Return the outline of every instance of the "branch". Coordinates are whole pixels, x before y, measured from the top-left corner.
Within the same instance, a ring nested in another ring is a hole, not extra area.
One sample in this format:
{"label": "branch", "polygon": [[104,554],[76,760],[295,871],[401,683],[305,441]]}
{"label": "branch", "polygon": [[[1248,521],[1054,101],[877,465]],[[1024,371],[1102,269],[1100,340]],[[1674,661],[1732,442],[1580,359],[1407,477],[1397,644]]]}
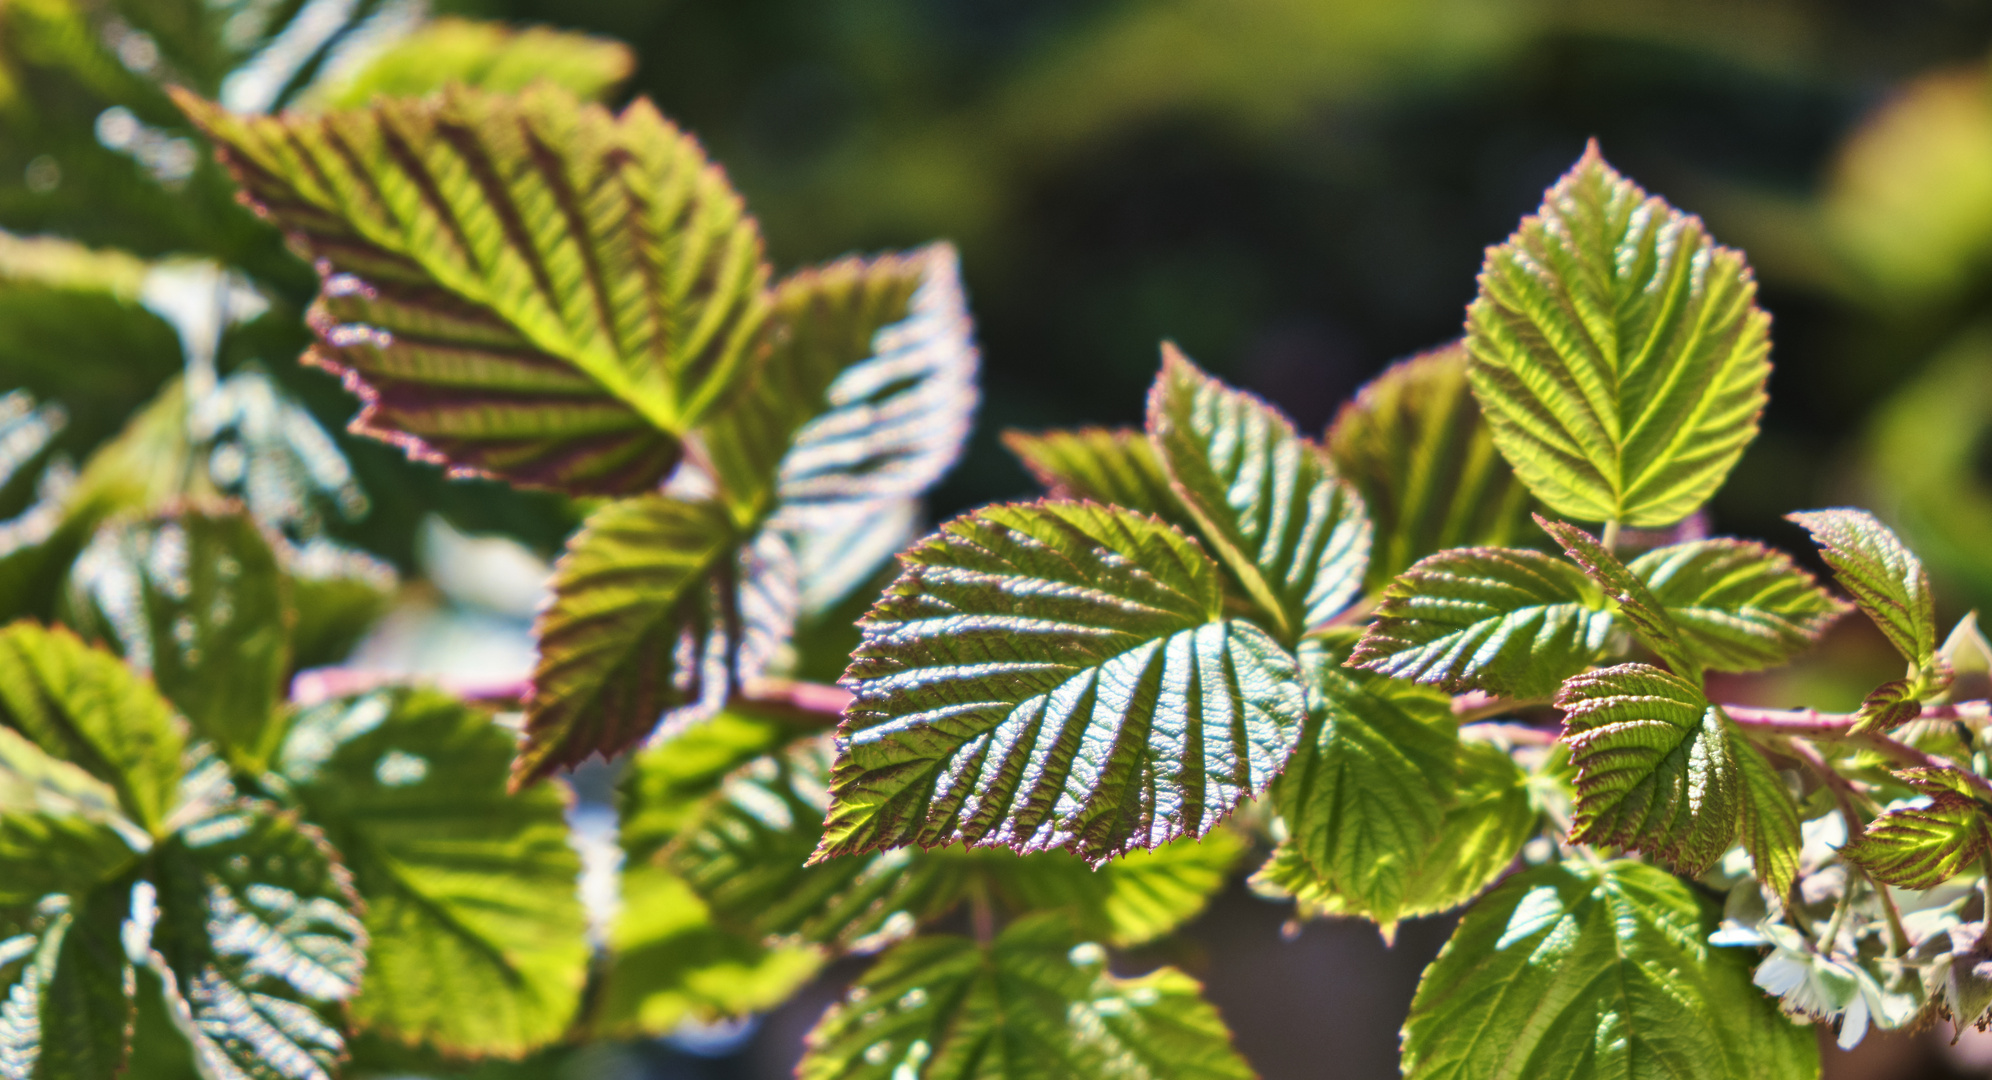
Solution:
{"label": "branch", "polygon": [[1550,705],[1549,699],[1514,700],[1490,695],[1484,691],[1474,690],[1452,697],[1452,710],[1458,723],[1469,724],[1495,717],[1512,714],[1528,708]]}
{"label": "branch", "polygon": [[727,703],[730,709],[750,716],[808,727],[834,728],[841,721],[843,712],[853,700],[853,695],[841,687],[818,683],[777,679],[760,679],[751,683]]}
{"label": "branch", "polygon": [[[1783,710],[1724,704],[1720,708],[1738,726],[1795,736],[1845,737],[1857,717],[1856,713],[1825,713],[1812,709]],[[1954,720],[1968,718],[1954,705],[1924,706],[1917,719],[1930,720]]]}

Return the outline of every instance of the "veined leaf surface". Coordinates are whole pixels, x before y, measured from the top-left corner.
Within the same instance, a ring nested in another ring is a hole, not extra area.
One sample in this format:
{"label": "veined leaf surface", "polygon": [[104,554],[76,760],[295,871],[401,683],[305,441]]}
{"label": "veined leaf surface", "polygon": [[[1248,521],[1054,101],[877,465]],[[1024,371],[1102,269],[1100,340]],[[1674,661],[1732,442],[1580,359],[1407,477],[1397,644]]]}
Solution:
{"label": "veined leaf surface", "polygon": [[1217,1012],[1202,999],[1198,983],[1171,967],[1134,979],[1119,979],[1106,971],[1104,949],[1079,943],[1063,916],[1045,915],[1013,923],[987,947],[952,935],[923,936],[903,943],[881,958],[812,1031],[797,1074],[800,1080],[944,1080],[961,1077],[1012,1080],[1052,1076],[1214,1080],[1254,1075],[1233,1047]]}
{"label": "veined leaf surface", "polygon": [[1640,640],[1678,673],[1698,679],[1702,672],[1700,654],[1692,647],[1684,630],[1674,622],[1671,614],[1649,587],[1596,538],[1569,523],[1550,521],[1537,516],[1537,522],[1603,590]]}
{"label": "veined leaf surface", "polygon": [[515,28],[500,23],[449,17],[434,18],[368,57],[355,68],[314,84],[298,102],[305,108],[362,108],[378,97],[419,97],[455,83],[496,92],[519,92],[535,81],[550,81],[585,99],[599,100],[630,76],[637,64],[633,49],[619,41],[539,26]]}
{"label": "veined leaf surface", "polygon": [[289,663],[289,632],[294,616],[285,579],[270,545],[249,515],[219,509],[194,509],[101,529],[72,567],[66,598],[74,625],[92,637],[112,643],[134,669],[151,675],[155,684],[202,736],[212,740],[246,773],[259,773],[274,749],[275,717]]}
{"label": "veined leaf surface", "polygon": [[586,919],[575,889],[581,861],[569,843],[563,794],[544,784],[508,797],[505,784],[515,739],[479,711],[434,691],[405,689],[371,693],[314,706],[296,719],[280,764],[310,817],[345,856],[366,907],[364,921],[369,941],[367,978],[348,1010],[356,1023],[408,1042],[422,1042],[457,1055],[518,1055],[559,1038],[574,1018],[588,959]]}
{"label": "veined leaf surface", "polygon": [[1377,591],[1418,560],[1444,550],[1472,546],[1506,547],[1531,541],[1528,492],[1499,453],[1467,383],[1468,352],[1460,342],[1396,363],[1367,384],[1340,410],[1324,441],[1339,474],[1359,490],[1376,531],[1366,589]]}
{"label": "veined leaf surface", "polygon": [[1755,542],[1718,538],[1673,545],[1644,553],[1626,566],[1645,583],[1679,629],[1685,645],[1715,671],[1752,671],[1784,664],[1811,647],[1847,606],[1822,590],[1813,577],[1780,552]]}
{"label": "veined leaf surface", "polygon": [[1173,488],[1153,445],[1144,432],[1127,428],[1082,428],[1039,432],[1005,431],[1002,441],[1053,498],[1084,500],[1112,504],[1154,515],[1192,534],[1199,526]]}
{"label": "veined leaf surface", "polygon": [[1930,800],[1927,806],[1890,809],[1879,815],[1841,849],[1844,856],[1884,883],[1911,889],[1930,889],[1975,866],[1992,850],[1992,817],[1988,817],[1989,808],[1972,789],[1939,769],[1910,769],[1899,774]]}
{"label": "veined leaf surface", "polygon": [[1406,1080],[1519,1080],[1536,1077],[1618,1076],[1693,1080],[1713,1076],[1816,1080],[1820,1069],[1812,1030],[1788,1022],[1750,980],[1751,956],[1705,943],[1718,921],[1717,905],[1697,894],[1692,886],[1652,866],[1619,860],[1596,866],[1567,863],[1539,867],[1510,879],[1469,911],[1419,985],[1405,1030],[1403,1068]]}
{"label": "veined leaf surface", "polygon": [[108,652],[89,648],[66,628],[46,629],[24,621],[0,630],[0,723],[12,727],[52,757],[75,764],[114,790],[125,814],[144,830],[160,836],[177,793],[187,741],[180,723],[154,688]]}
{"label": "veined leaf surface", "polygon": [[1739,252],[1713,244],[1700,221],[1651,196],[1608,166],[1593,142],[1579,162],[1546,193],[1544,204],[1503,244],[1489,249],[1467,325],[1471,383],[1499,448],[1534,494],[1557,513],[1580,520],[1646,527],[1669,525],[1688,516],[1714,494],[1756,433],[1769,373],[1769,316],[1756,306],[1754,278]]}
{"label": "veined leaf surface", "polygon": [[1929,668],[1935,661],[1938,633],[1933,596],[1926,569],[1893,532],[1868,511],[1847,508],[1791,514],[1787,517],[1809,531],[1841,585],[1910,664]]}
{"label": "veined leaf surface", "polygon": [[1372,529],[1356,490],[1336,477],[1324,452],[1300,437],[1288,419],[1263,401],[1209,377],[1172,346],[1164,346],[1162,370],[1149,395],[1147,426],[1161,462],[1207,540],[1288,642],[1340,613],[1359,594],[1368,566]]}
{"label": "veined leaf surface", "polygon": [[1742,782],[1738,811],[1741,836],[1760,882],[1780,898],[1788,894],[1798,875],[1803,842],[1799,808],[1785,782],[1764,756],[1744,738],[1733,738],[1732,743]]}
{"label": "veined leaf surface", "polygon": [[1298,751],[1276,788],[1276,803],[1290,833],[1289,842],[1314,869],[1381,922],[1395,922],[1409,881],[1441,827],[1457,774],[1458,735],[1448,696],[1430,689],[1343,668],[1329,649],[1312,639],[1302,644],[1301,665],[1313,708]]}
{"label": "veined leaf surface", "polygon": [[254,206],[320,266],[325,285],[310,318],[321,342],[308,359],[341,375],[366,403],[353,428],[395,442],[415,457],[524,484],[589,493],[630,493],[654,487],[681,457],[680,440],[730,389],[766,314],[761,236],[723,175],[691,140],[641,98],[617,116],[544,83],[514,96],[455,88],[433,98],[379,102],[369,109],[261,117],[237,116],[182,92],[175,99],[216,144]]}
{"label": "veined leaf surface", "polygon": [[1389,585],[1372,621],[1351,657],[1351,664],[1394,677],[1438,686],[1454,694],[1475,688],[1522,700],[1549,696],[1564,678],[1581,671],[1602,656],[1610,642],[1614,619],[1602,593],[1579,569],[1553,556],[1521,548],[1459,548],[1424,557]]}
{"label": "veined leaf surface", "polygon": [[1572,841],[1621,846],[1655,853],[1689,875],[1698,874],[1723,854],[1736,836],[1744,783],[1737,760],[1739,749],[1725,719],[1694,684],[1648,664],[1626,664],[1573,676],[1561,688],[1554,704],[1565,713],[1565,734],[1577,772],[1577,799]]}
{"label": "veined leaf surface", "polygon": [[1033,851],[1065,847],[1095,863],[1130,850],[1207,832],[1240,801],[1265,791],[1299,736],[1305,709],[1292,658],[1254,624],[1222,618],[1218,567],[1190,539],[1151,517],[1090,503],[1047,502],[989,507],[954,521],[901,556],[904,573],[861,624],[864,638],[843,680],[856,694],[840,729],[831,808],[816,859],[912,843],[928,848],[953,840]]}
{"label": "veined leaf surface", "polygon": [[25,1080],[110,1080],[124,1074],[135,1005],[129,986],[132,972],[119,933],[128,912],[131,884],[126,880],[72,895],[51,895],[23,903],[0,901],[0,1075]]}

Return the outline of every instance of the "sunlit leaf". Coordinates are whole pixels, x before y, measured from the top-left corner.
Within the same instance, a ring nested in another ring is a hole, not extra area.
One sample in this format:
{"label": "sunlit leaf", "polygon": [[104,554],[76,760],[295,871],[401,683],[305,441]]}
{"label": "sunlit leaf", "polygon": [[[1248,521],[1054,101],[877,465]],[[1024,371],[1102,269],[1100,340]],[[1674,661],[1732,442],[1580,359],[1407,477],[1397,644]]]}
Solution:
{"label": "sunlit leaf", "polygon": [[1927,668],[1934,664],[1938,630],[1929,578],[1921,563],[1884,524],[1867,511],[1843,508],[1791,514],[1787,517],[1809,531],[1840,584],[1910,664]]}
{"label": "sunlit leaf", "polygon": [[1798,875],[1803,841],[1799,808],[1782,777],[1747,739],[1735,738],[1732,744],[1742,783],[1738,808],[1741,839],[1750,855],[1759,881],[1779,897],[1788,895]]}
{"label": "sunlit leaf", "polygon": [[1529,495],[1497,450],[1467,384],[1468,354],[1463,344],[1455,343],[1395,364],[1362,388],[1339,412],[1324,443],[1339,473],[1359,490],[1376,531],[1366,589],[1379,590],[1419,559],[1447,549],[1472,546],[1508,547],[1537,539],[1529,524]]}
{"label": "sunlit leaf", "polygon": [[726,710],[644,747],[631,755],[618,788],[620,817],[619,838],[631,866],[652,862],[675,837],[705,813],[706,801],[729,775],[756,758],[777,752],[799,733],[791,725],[747,716]]}
{"label": "sunlit leaf", "polygon": [[1643,581],[1680,631],[1683,643],[1712,669],[1722,671],[1753,671],[1786,663],[1810,648],[1848,606],[1822,590],[1814,578],[1783,554],[1756,542],[1711,538],[1647,551],[1626,566]]}
{"label": "sunlit leaf", "polygon": [[298,718],[285,745],[282,766],[306,812],[347,859],[364,906],[369,945],[366,982],[348,1010],[355,1023],[409,1042],[420,1041],[454,1054],[515,1056],[560,1037],[575,1015],[588,958],[587,923],[575,889],[581,861],[569,843],[563,794],[544,784],[510,797],[505,790],[514,737],[479,711],[432,691],[397,689],[318,705]]}
{"label": "sunlit leaf", "polygon": [[1155,519],[1093,503],[1046,502],[990,507],[957,519],[901,556],[904,573],[861,624],[865,636],[845,677],[856,696],[841,725],[830,812],[817,859],[906,844],[999,843],[1023,852],[1065,847],[1096,863],[1119,853],[1209,831],[1240,800],[1264,792],[1298,739],[1305,709],[1291,657],[1253,624],[1221,617],[1219,569],[1190,539]]}
{"label": "sunlit leaf", "polygon": [[1745,782],[1737,761],[1740,748],[1722,715],[1693,683],[1647,664],[1627,664],[1573,676],[1558,693],[1555,705],[1565,713],[1565,734],[1577,772],[1577,802],[1571,840],[1651,851],[1689,875],[1696,874],[1719,858],[1735,838]]}
{"label": "sunlit leaf", "polygon": [[[73,780],[98,785],[66,763],[44,758],[41,761],[22,761],[39,753],[31,744],[0,728],[0,906],[31,906],[48,894],[82,895],[132,867],[138,856],[109,818],[110,809],[77,799],[62,786],[73,786]],[[71,785],[52,784],[44,777],[24,775],[37,767],[59,777],[68,772]]]}
{"label": "sunlit leaf", "polygon": [[1293,896],[1304,917],[1359,916],[1382,922],[1446,912],[1472,899],[1513,865],[1522,846],[1535,831],[1539,816],[1528,791],[1528,778],[1505,750],[1484,742],[1466,742],[1459,748],[1456,792],[1431,840],[1410,862],[1396,905],[1382,910],[1373,909],[1361,891],[1339,889],[1334,881],[1314,869],[1295,838],[1281,844],[1252,880],[1254,888],[1278,896]]}
{"label": "sunlit leaf", "polygon": [[1816,1080],[1820,1069],[1812,1030],[1787,1022],[1750,981],[1751,958],[1740,950],[1713,948],[1705,943],[1718,920],[1720,906],[1656,867],[1620,860],[1600,864],[1566,863],[1540,867],[1510,879],[1469,911],[1438,958],[1422,977],[1405,1030],[1403,1068],[1406,1080],[1475,1080],[1517,1077],[1659,1077],[1674,1080],[1720,1076]]}
{"label": "sunlit leaf", "polygon": [[1182,500],[1202,526],[1202,534],[1288,641],[1340,613],[1359,594],[1368,566],[1371,530],[1361,499],[1349,485],[1337,479],[1324,452],[1300,437],[1285,415],[1253,396],[1227,386],[1201,371],[1172,346],[1165,346],[1162,370],[1149,396],[1147,427],[1161,461]]}
{"label": "sunlit leaf", "polygon": [[89,648],[69,630],[17,623],[0,631],[0,721],[20,732],[50,756],[73,763],[113,789],[125,814],[145,830],[159,835],[175,798],[187,742],[181,724],[155,689],[108,652]]}
{"label": "sunlit leaf", "polygon": [[541,79],[587,99],[602,99],[633,72],[637,58],[628,46],[609,39],[537,26],[514,28],[498,23],[446,17],[431,20],[343,71],[334,72],[299,98],[300,107],[346,109],[364,107],[378,97],[412,97],[435,92],[452,83],[495,92],[516,92]]}
{"label": "sunlit leaf", "polygon": [[393,441],[416,457],[525,484],[582,492],[627,493],[653,488],[680,458],[682,438],[731,387],[766,314],[761,239],[723,175],[691,140],[641,99],[618,116],[548,85],[513,96],[457,89],[431,99],[384,101],[365,111],[238,117],[184,93],[176,99],[218,146],[252,202],[323,268],[324,287],[311,319],[322,340],[310,360],[342,374],[367,403],[354,429]]}
{"label": "sunlit leaf", "polygon": [[1569,562],[1539,552],[1508,548],[1460,548],[1425,557],[1391,582],[1377,608],[1376,615],[1351,657],[1351,663],[1378,673],[1438,686],[1454,693],[1477,689],[1521,699],[1545,698],[1565,679],[1600,658],[1610,643],[1614,619],[1599,589]]}
{"label": "sunlit leaf", "polygon": [[302,669],[343,662],[378,618],[388,611],[398,581],[392,567],[362,552],[322,539],[289,550],[283,566],[289,577],[296,620],[292,635],[293,666]]}
{"label": "sunlit leaf", "polygon": [[245,773],[261,772],[280,729],[273,721],[289,665],[289,630],[293,616],[286,581],[271,547],[250,517],[224,507],[193,509],[101,529],[72,567],[67,592],[67,621],[87,636],[113,644],[135,670],[150,674],[155,684],[199,734],[215,742]]}
{"label": "sunlit leaf", "polygon": [[1342,668],[1336,653],[1311,640],[1302,645],[1301,670],[1310,690],[1311,713],[1298,750],[1275,790],[1276,802],[1295,848],[1315,870],[1382,923],[1395,922],[1411,879],[1439,831],[1454,791],[1458,738],[1449,698],[1437,691]]}
{"label": "sunlit leaf", "polygon": [[1000,848],[965,850],[958,846],[919,851],[903,848],[803,865],[821,837],[830,764],[826,741],[812,740],[775,757],[758,758],[728,778],[668,852],[669,864],[703,897],[721,923],[751,931],[755,935],[867,951],[944,917],[978,891],[1013,911],[1064,909],[1085,932],[1122,946],[1163,935],[1201,910],[1243,848],[1238,838],[1223,830],[1115,859],[1094,870],[1064,851],[1020,856]]}
{"label": "sunlit leaf", "polygon": [[344,1054],[344,1041],[325,1009],[354,995],[361,977],[367,940],[349,878],[316,830],[265,804],[244,802],[222,808],[171,837],[154,854],[159,913],[152,943],[171,975],[171,1001],[208,1072],[264,1080],[331,1077]]}
{"label": "sunlit leaf", "polygon": [[1678,673],[1698,679],[1702,671],[1701,655],[1691,643],[1688,635],[1674,620],[1670,611],[1644,582],[1593,536],[1567,523],[1549,521],[1538,516],[1537,521],[1610,598],[1619,613],[1641,641]]}
{"label": "sunlit leaf", "polygon": [[1714,244],[1700,221],[1651,196],[1607,165],[1594,143],[1506,243],[1490,249],[1468,320],[1471,383],[1500,449],[1532,492],[1556,513],[1580,520],[1646,527],[1669,525],[1688,516],[1714,494],[1756,433],[1769,373],[1769,316],[1755,305],[1755,282],[1740,253]]}
{"label": "sunlit leaf", "polygon": [[1151,441],[1143,431],[1126,428],[1085,428],[1037,432],[1007,431],[1003,436],[1004,444],[1047,491],[1049,498],[1093,500],[1153,514],[1188,532],[1195,533],[1198,524],[1173,489]]}
{"label": "sunlit leaf", "polygon": [[1928,798],[1928,805],[1900,807],[1884,811],[1841,849],[1844,856],[1867,871],[1876,881],[1911,889],[1931,889],[1962,872],[1973,870],[1992,848],[1992,807],[1977,790],[1941,769],[1909,769],[1897,774]]}
{"label": "sunlit leaf", "polygon": [[925,936],[905,942],[881,958],[812,1031],[797,1074],[800,1080],[929,1080],[966,1075],[1001,1080],[1057,1076],[1180,1078],[1250,1078],[1254,1073],[1235,1050],[1216,1011],[1202,999],[1197,982],[1170,967],[1133,979],[1119,979],[1106,970],[1104,949],[1078,943],[1067,920],[1050,914],[1016,922],[985,947],[958,936]]}
{"label": "sunlit leaf", "polygon": [[131,891],[128,880],[74,895],[51,895],[24,903],[0,899],[0,1075],[22,1079],[109,1080],[123,1074],[134,1011],[131,969],[119,936]]}

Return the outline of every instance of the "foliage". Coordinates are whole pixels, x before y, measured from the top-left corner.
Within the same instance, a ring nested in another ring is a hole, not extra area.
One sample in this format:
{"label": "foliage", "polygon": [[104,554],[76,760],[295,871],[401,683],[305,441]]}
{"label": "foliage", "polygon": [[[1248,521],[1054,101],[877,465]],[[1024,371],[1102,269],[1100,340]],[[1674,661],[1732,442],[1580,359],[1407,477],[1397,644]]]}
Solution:
{"label": "foliage", "polygon": [[[209,213],[209,232],[146,242],[219,260],[178,269],[130,254],[0,236],[0,354],[34,357],[0,411],[0,777],[0,1065],[8,1076],[109,1077],[139,1058],[222,1076],[328,1078],[341,1070],[456,1069],[772,1008],[834,957],[878,955],[810,1036],[803,1077],[1250,1076],[1217,1012],[1182,971],[1112,975],[1107,952],[1156,941],[1196,916],[1251,852],[1261,893],[1375,925],[1466,909],[1414,1000],[1403,1043],[1407,1076],[1818,1075],[1807,1018],[1838,1020],[1844,1044],[1930,1008],[1982,1022],[1992,996],[1958,982],[1985,933],[1937,890],[1982,881],[1992,850],[1992,782],[1982,774],[1992,651],[1970,619],[1945,637],[1922,561],[1874,514],[1846,508],[1799,514],[1849,604],[1786,554],[1694,524],[1756,435],[1769,375],[1769,323],[1742,255],[1608,166],[1595,142],[1485,264],[1463,338],[1385,371],[1314,442],[1284,413],[1165,345],[1141,427],[1007,434],[1047,497],[970,510],[905,546],[898,531],[962,451],[977,400],[978,347],[955,251],[942,244],[780,272],[727,174],[647,100],[597,105],[631,63],[614,42],[441,20],[350,66],[320,47],[284,72],[238,70],[241,30],[145,23],[176,78],[104,68],[82,7],[41,0],[0,8],[0,22],[131,113],[205,138],[256,220],[211,198],[229,189],[217,170],[155,146],[156,191]],[[300,668],[335,661],[393,597],[394,577],[336,539],[368,507],[354,468],[275,376],[220,357],[248,334],[270,334],[359,399],[351,429],[457,477],[543,491],[574,528],[552,570],[526,685],[478,698]],[[1858,606],[1907,663],[1850,714],[1772,711],[1722,702],[1710,676],[1786,665]],[[90,396],[48,356],[65,333],[131,342],[150,402],[75,470],[57,455],[62,424],[138,403]],[[600,758],[619,774],[614,830],[584,829],[567,774]],[[198,300],[133,303],[177,272]],[[858,637],[827,650],[840,686],[809,683],[842,620]]]}

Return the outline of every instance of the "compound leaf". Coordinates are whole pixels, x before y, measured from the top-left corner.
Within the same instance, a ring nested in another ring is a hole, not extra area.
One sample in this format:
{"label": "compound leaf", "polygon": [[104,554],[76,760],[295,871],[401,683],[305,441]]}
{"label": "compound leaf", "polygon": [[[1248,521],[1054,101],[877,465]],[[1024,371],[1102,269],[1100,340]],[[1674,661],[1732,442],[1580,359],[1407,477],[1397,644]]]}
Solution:
{"label": "compound leaf", "polygon": [[1443,550],[1473,546],[1507,547],[1530,540],[1528,492],[1494,446],[1490,430],[1470,394],[1467,380],[1468,352],[1460,342],[1396,363],[1363,387],[1339,412],[1324,442],[1339,474],[1359,490],[1376,531],[1366,589],[1377,591],[1418,560]]}
{"label": "compound leaf", "polygon": [[1872,514],[1862,509],[1842,508],[1786,515],[1811,534],[1841,585],[1909,663],[1925,669],[1934,666],[1938,637],[1934,600],[1926,570],[1914,554]]}
{"label": "compound leaf", "polygon": [[1564,678],[1585,669],[1606,652],[1615,620],[1603,596],[1582,572],[1565,561],[1527,549],[1459,548],[1423,558],[1391,582],[1349,663],[1388,676],[1439,686],[1453,693],[1476,689],[1524,700],[1549,696]]}
{"label": "compound leaf", "polygon": [[1002,1080],[1057,1076],[1115,1076],[1210,1080],[1252,1077],[1214,1009],[1202,999],[1198,983],[1171,967],[1132,979],[1117,978],[1106,970],[1104,949],[1078,942],[1068,921],[1055,913],[1016,921],[986,947],[953,935],[924,936],[902,943],[880,959],[810,1033],[799,1080],[929,1080],[971,1076]]}
{"label": "compound leaf", "polygon": [[843,680],[856,694],[841,726],[830,810],[816,859],[911,843],[928,848],[954,840],[1034,851],[1065,847],[1096,864],[1118,853],[1208,831],[1240,801],[1265,791],[1300,735],[1305,706],[1292,658],[1254,624],[1222,618],[1218,567],[1187,537],[1152,517],[1091,503],[1045,502],[989,507],[955,520],[901,556],[904,572],[860,625],[864,637]]}
{"label": "compound leaf", "polygon": [[347,109],[365,107],[377,97],[417,97],[455,83],[496,92],[517,93],[536,81],[549,81],[584,99],[600,100],[631,75],[636,65],[635,53],[625,44],[609,39],[537,26],[513,28],[500,23],[445,17],[430,20],[372,55],[355,68],[314,84],[298,101],[300,107]]}
{"label": "compound leaf", "polygon": [[113,644],[135,670],[147,674],[200,735],[213,741],[245,774],[261,773],[281,729],[274,722],[288,672],[290,623],[294,620],[286,580],[271,546],[248,514],[218,508],[187,510],[101,529],[71,568],[66,600],[71,624],[90,637]]}
{"label": "compound leaf", "polygon": [[1003,443],[1045,489],[1051,498],[1087,500],[1121,506],[1154,515],[1192,534],[1199,526],[1173,489],[1153,445],[1145,433],[1134,429],[1083,428],[1030,433],[1014,430],[1003,433]]}
{"label": "compound leaf", "polygon": [[74,764],[114,790],[125,814],[144,830],[160,836],[177,793],[187,741],[182,727],[155,689],[108,652],[89,648],[67,628],[44,628],[24,621],[0,630],[0,721],[23,735],[50,756]]}
{"label": "compound leaf", "polygon": [[356,992],[364,964],[367,941],[349,876],[316,830],[266,804],[245,801],[228,805],[176,833],[154,851],[159,914],[152,941],[164,974],[169,976],[169,1001],[207,1074],[274,1080],[334,1075],[345,1051],[343,1039],[326,1011]]}
{"label": "compound leaf", "polygon": [[1533,835],[1540,816],[1529,793],[1528,778],[1507,752],[1490,743],[1465,741],[1459,749],[1455,796],[1445,811],[1438,832],[1409,865],[1397,904],[1385,910],[1372,910],[1363,894],[1343,890],[1314,868],[1293,838],[1281,843],[1251,881],[1255,889],[1272,895],[1294,897],[1303,917],[1360,916],[1382,923],[1450,911],[1478,895],[1512,865],[1523,844]]}
{"label": "compound leaf", "polygon": [[1471,383],[1500,449],[1532,492],[1555,512],[1572,518],[1645,527],[1667,526],[1688,516],[1716,491],[1756,433],[1769,372],[1769,316],[1755,305],[1755,281],[1740,252],[1713,244],[1699,219],[1679,212],[1612,170],[1593,143],[1576,165],[1547,192],[1542,207],[1503,244],[1489,249],[1467,325]]}
{"label": "compound leaf", "polygon": [[55,894],[22,903],[0,899],[0,1070],[12,1079],[110,1080],[124,1073],[136,1007],[130,988],[131,972],[119,931],[127,916],[131,891],[129,880],[70,895]]}
{"label": "compound leaf", "polygon": [[1650,551],[1633,560],[1626,568],[1642,580],[1671,618],[1686,648],[1713,670],[1737,672],[1753,671],[1784,664],[1808,649],[1848,607],[1822,589],[1814,578],[1779,551],[1748,541],[1718,538],[1679,544]]}
{"label": "compound leaf", "polygon": [[341,375],[366,404],[353,429],[394,442],[417,458],[518,483],[585,493],[624,494],[654,488],[680,459],[682,438],[733,386],[767,311],[761,237],[725,178],[694,142],[641,98],[618,115],[543,83],[514,96],[457,88],[423,100],[384,100],[365,110],[239,117],[183,92],[175,100],[214,142],[253,206],[320,267],[324,289],[309,318],[321,342],[306,359]]}
{"label": "compound leaf", "polygon": [[1164,346],[1162,369],[1148,399],[1147,427],[1162,464],[1205,537],[1287,641],[1339,614],[1359,594],[1368,565],[1372,529],[1354,488],[1336,478],[1325,453],[1300,437],[1287,417],[1256,397],[1231,388],[1204,373],[1172,346]]}
{"label": "compound leaf", "polygon": [[1698,679],[1702,672],[1699,653],[1692,647],[1685,632],[1674,621],[1670,612],[1641,579],[1593,536],[1567,523],[1550,521],[1538,516],[1536,522],[1562,546],[1566,552],[1604,591],[1639,639],[1675,671]]}
{"label": "compound leaf", "polygon": [[463,1056],[516,1056],[559,1038],[575,1015],[588,960],[587,922],[575,889],[582,863],[568,841],[564,797],[546,784],[508,797],[505,784],[515,738],[481,712],[434,691],[401,689],[326,702],[300,714],[286,742],[281,766],[306,812],[346,857],[365,909],[369,946],[366,982],[347,1010],[359,1026]]}
{"label": "compound leaf", "polygon": [[1696,893],[1693,886],[1649,865],[1617,860],[1594,866],[1572,863],[1546,865],[1511,878],[1470,910],[1420,982],[1405,1030],[1403,1072],[1407,1080],[1505,1080],[1522,1077],[1636,1076],[1687,1080],[1710,1076],[1761,1077],[1773,1080],[1817,1080],[1820,1066],[1812,1030],[1790,1023],[1750,982],[1754,956],[1706,944],[1719,919],[1718,905]]}
{"label": "compound leaf", "polygon": [[1699,873],[1723,854],[1736,835],[1744,785],[1736,743],[1722,715],[1694,684],[1658,668],[1634,663],[1584,673],[1567,679],[1554,704],[1565,713],[1564,740],[1569,744],[1576,777],[1577,799],[1571,839],[1579,842],[1618,846],[1655,853],[1691,876]]}
{"label": "compound leaf", "polygon": [[1301,669],[1311,693],[1311,712],[1297,752],[1275,790],[1277,805],[1291,837],[1289,841],[1314,870],[1381,923],[1394,923],[1406,893],[1407,883],[1439,831],[1454,790],[1458,737],[1449,697],[1430,689],[1342,668],[1328,649],[1312,638],[1301,647]]}
{"label": "compound leaf", "polygon": [[1844,857],[1866,869],[1876,880],[1909,889],[1930,889],[1973,867],[1992,849],[1992,819],[1988,819],[1988,806],[1973,788],[1947,775],[1946,769],[1906,769],[1897,774],[1930,799],[1928,806],[1888,809],[1869,823],[1862,834],[1851,838],[1841,850]]}

